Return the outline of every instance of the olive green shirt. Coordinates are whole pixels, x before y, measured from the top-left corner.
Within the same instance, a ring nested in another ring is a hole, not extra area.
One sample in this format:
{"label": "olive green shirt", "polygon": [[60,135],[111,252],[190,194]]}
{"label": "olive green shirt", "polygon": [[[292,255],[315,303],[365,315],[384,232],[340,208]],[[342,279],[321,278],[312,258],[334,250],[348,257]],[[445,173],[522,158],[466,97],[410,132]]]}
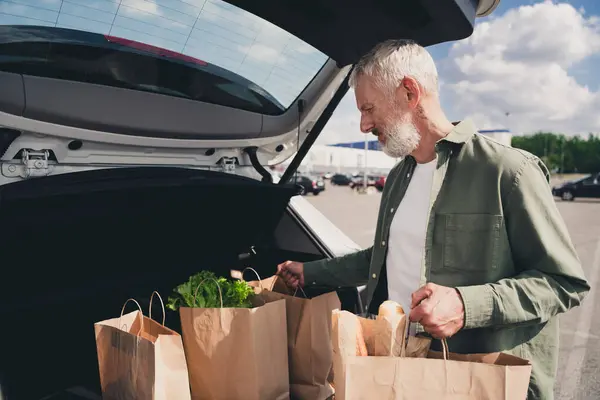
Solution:
{"label": "olive green shirt", "polygon": [[[458,124],[450,134],[436,144],[437,164],[432,186],[431,206],[421,271],[421,285],[430,282],[457,289],[461,294],[465,311],[464,328],[448,340],[449,350],[458,353],[478,353],[505,352],[531,361],[533,366],[528,399],[552,399],[557,366],[559,332],[557,315],[579,305],[590,289],[564,222],[555,204],[549,185],[549,172],[540,159],[529,153],[499,143],[479,134],[471,121],[467,120]],[[366,286],[368,304],[371,300],[386,258],[390,225],[410,181],[417,161],[409,155],[391,170],[382,194],[374,244],[370,248],[335,259],[305,263],[305,279],[307,283],[336,286]]]}

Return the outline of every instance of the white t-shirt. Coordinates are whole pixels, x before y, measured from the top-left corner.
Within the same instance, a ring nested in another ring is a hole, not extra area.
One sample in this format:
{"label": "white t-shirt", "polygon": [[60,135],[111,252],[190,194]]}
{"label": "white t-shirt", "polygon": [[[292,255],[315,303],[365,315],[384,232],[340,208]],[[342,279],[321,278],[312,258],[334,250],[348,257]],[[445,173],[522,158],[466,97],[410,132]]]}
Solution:
{"label": "white t-shirt", "polygon": [[437,162],[434,160],[424,164],[417,164],[411,180],[404,196],[395,213],[390,227],[386,265],[388,288],[388,298],[400,304],[408,315],[410,311],[412,293],[419,288],[422,259],[425,246],[432,182]]}

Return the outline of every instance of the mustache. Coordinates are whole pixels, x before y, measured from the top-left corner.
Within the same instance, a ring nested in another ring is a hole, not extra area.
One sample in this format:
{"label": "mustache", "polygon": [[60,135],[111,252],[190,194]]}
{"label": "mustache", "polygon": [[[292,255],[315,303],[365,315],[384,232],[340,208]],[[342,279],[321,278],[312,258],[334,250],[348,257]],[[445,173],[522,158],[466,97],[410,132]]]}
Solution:
{"label": "mustache", "polygon": [[373,135],[379,137],[382,133],[379,129],[375,128],[370,132],[373,134]]}

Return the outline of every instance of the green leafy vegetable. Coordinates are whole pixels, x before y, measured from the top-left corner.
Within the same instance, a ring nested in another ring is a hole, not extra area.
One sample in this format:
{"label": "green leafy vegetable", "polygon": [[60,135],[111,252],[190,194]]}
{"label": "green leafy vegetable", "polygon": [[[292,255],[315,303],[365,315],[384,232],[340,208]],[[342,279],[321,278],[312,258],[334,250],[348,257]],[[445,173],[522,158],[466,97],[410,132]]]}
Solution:
{"label": "green leafy vegetable", "polygon": [[[175,311],[182,307],[211,308],[248,308],[252,307],[252,297],[254,294],[253,288],[244,281],[230,280],[222,277],[218,277],[213,273],[209,271],[203,271],[191,276],[188,281],[180,285],[175,288],[172,296],[168,298],[167,308]],[[222,295],[222,305],[219,290],[220,288]]]}

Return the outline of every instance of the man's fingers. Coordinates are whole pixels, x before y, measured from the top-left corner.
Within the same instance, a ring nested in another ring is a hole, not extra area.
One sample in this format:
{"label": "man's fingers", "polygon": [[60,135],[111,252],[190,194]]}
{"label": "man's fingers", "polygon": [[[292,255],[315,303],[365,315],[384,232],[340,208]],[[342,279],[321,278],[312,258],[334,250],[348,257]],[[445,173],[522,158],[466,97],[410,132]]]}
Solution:
{"label": "man's fingers", "polygon": [[411,310],[409,317],[412,322],[418,322],[422,324],[430,324],[433,312],[434,304],[429,297],[424,299],[418,305]]}
{"label": "man's fingers", "polygon": [[441,326],[433,324],[434,325],[423,325],[423,329],[428,333],[434,338],[437,339],[441,339],[448,338],[450,335],[450,328],[449,330],[447,326]]}
{"label": "man's fingers", "polygon": [[288,287],[295,288],[299,286],[304,286],[304,281],[303,276],[297,267],[299,264],[296,262],[288,260],[282,263],[277,266],[277,275],[281,277],[285,282]]}
{"label": "man's fingers", "polygon": [[292,262],[288,260],[282,263],[277,266],[277,271],[280,272],[286,270],[286,267]]}
{"label": "man's fingers", "polygon": [[416,322],[421,323],[422,319],[426,317],[426,313],[425,309],[423,305],[419,305],[411,310],[409,316],[410,321],[412,322]]}
{"label": "man's fingers", "polygon": [[411,295],[411,309],[413,309],[418,306],[420,302],[429,297],[433,294],[433,290],[434,288],[433,284],[429,283],[424,286],[420,288]]}

